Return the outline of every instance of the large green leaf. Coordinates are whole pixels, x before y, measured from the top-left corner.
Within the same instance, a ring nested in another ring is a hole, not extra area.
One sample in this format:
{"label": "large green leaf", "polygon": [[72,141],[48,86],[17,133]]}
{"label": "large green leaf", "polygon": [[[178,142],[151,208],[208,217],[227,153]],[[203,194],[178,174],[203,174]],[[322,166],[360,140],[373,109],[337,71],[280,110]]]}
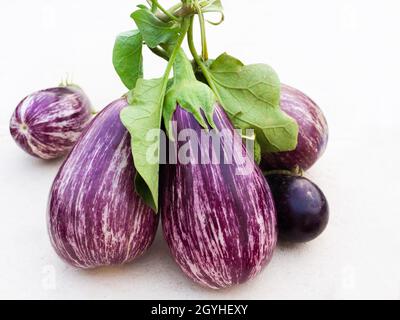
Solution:
{"label": "large green leaf", "polygon": [[139,9],[131,15],[140,31],[145,42],[150,48],[155,48],[161,44],[171,44],[175,43],[179,36],[180,26],[177,22],[165,22],[161,20],[153,13],[149,10],[143,9]]}
{"label": "large green leaf", "polygon": [[[175,41],[167,67],[162,78],[150,80],[140,79],[137,81],[135,89],[131,90],[128,96],[129,106],[122,110],[121,115],[121,121],[131,134],[132,141],[131,142],[133,157],[137,173],[135,181],[137,192],[154,211],[158,213],[159,191],[159,184],[161,125],[164,100],[167,88],[170,86],[169,76],[182,44],[190,26],[190,18],[184,18],[179,28],[178,37]],[[168,36],[170,29],[162,31],[165,24],[156,19],[151,11],[144,9],[139,9],[133,16],[142,34],[144,40],[149,41],[152,46],[173,39]],[[155,26],[151,23],[161,24]],[[155,32],[151,36],[151,30]]]}
{"label": "large green leaf", "polygon": [[113,62],[115,69],[125,86],[130,90],[134,88],[138,79],[143,77],[143,58],[142,54],[143,38],[138,30],[131,31],[125,32],[119,35],[116,40],[113,53]]}
{"label": "large green leaf", "polygon": [[261,146],[263,152],[269,152],[290,151],[295,149],[297,145],[298,127],[296,121],[284,113],[280,108],[280,82],[278,76],[272,68],[264,64],[259,64],[246,66],[238,60],[224,53],[212,63],[209,69],[212,85],[221,103],[236,127],[243,129],[254,129],[257,135],[257,139]]}
{"label": "large green leaf", "polygon": [[[162,107],[165,91],[165,78],[149,80],[139,79],[133,93],[129,97],[129,106],[121,111],[121,120],[130,133],[132,138],[132,151],[137,172],[136,183],[136,190],[145,201],[154,211],[158,212],[159,180],[159,163],[160,141],[160,129],[162,117]],[[150,138],[148,135],[151,132],[153,133]]]}

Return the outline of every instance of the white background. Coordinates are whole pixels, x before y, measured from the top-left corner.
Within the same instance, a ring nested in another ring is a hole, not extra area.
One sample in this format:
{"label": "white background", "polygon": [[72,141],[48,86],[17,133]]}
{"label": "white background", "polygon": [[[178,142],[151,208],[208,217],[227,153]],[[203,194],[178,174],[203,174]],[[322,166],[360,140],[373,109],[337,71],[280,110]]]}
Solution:
{"label": "white background", "polygon": [[[263,62],[270,64],[277,70],[283,82],[293,85],[309,94],[324,110],[329,121],[331,133],[328,150],[323,158],[308,174],[326,193],[331,205],[331,222],[324,235],[311,244],[278,248],[271,264],[254,281],[232,289],[216,292],[200,288],[185,278],[172,260],[161,234],[148,254],[133,264],[121,267],[87,272],[76,270],[66,265],[54,254],[48,239],[45,221],[47,195],[61,161],[43,162],[30,157],[19,150],[8,135],[8,121],[18,102],[28,93],[58,84],[67,73],[87,91],[98,110],[125,92],[113,69],[111,56],[115,35],[135,27],[129,17],[138,1],[130,0],[107,1],[1,0],[0,5],[0,270],[0,298],[117,298],[142,299],[206,298],[217,299],[334,298],[400,298],[400,172],[399,168],[400,112],[400,2],[396,0],[369,1],[361,0],[249,0],[243,1],[225,0],[226,21],[222,26],[209,28],[209,43],[212,57],[226,51],[248,63]],[[162,75],[164,64],[146,54],[146,77]]]}

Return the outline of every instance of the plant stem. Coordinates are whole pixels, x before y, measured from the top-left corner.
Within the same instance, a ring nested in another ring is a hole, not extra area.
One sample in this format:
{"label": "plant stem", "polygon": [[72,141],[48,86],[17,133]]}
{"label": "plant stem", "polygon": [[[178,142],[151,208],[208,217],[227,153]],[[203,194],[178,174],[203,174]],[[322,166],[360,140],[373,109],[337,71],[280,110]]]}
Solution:
{"label": "plant stem", "polygon": [[151,7],[152,14],[153,12],[154,14],[157,10],[157,7],[155,3],[151,0],[146,0],[147,2]]}
{"label": "plant stem", "polygon": [[[178,18],[182,18],[185,17],[190,16],[197,13],[197,9],[195,9],[190,6],[186,5],[182,5],[182,3],[180,3],[173,6],[169,9],[167,11],[172,15],[173,15]],[[159,12],[156,14],[159,19],[165,21],[163,22],[168,22],[172,19],[164,13],[163,12]],[[209,4],[208,1],[200,1],[199,5],[201,9]]]}
{"label": "plant stem", "polygon": [[182,7],[182,4],[180,3],[177,4],[169,8],[168,11],[169,12],[172,14],[176,12],[176,11]]}
{"label": "plant stem", "polygon": [[[173,6],[166,10],[170,13],[170,14],[176,17],[180,17],[181,16],[177,14],[177,11],[182,8],[182,4],[180,3]],[[169,22],[171,20],[169,17],[169,16],[162,12],[157,12],[156,15],[159,19],[165,22]]]}
{"label": "plant stem", "polygon": [[196,63],[200,68],[209,85],[214,92],[219,102],[222,103],[222,100],[216,87],[209,71],[203,62],[198,54],[194,43],[193,32],[193,22],[194,18],[193,15],[190,19],[190,25],[188,33],[188,42],[189,48],[194,59]]}
{"label": "plant stem", "polygon": [[302,169],[298,166],[297,166],[291,170],[277,170],[265,171],[262,173],[266,176],[275,175],[287,175],[297,177],[302,177],[304,173]]}
{"label": "plant stem", "polygon": [[151,0],[152,4],[158,8],[161,12],[165,14],[165,16],[172,20],[179,22],[181,20],[178,18],[169,11],[164,8],[161,4],[159,4],[158,0]]}
{"label": "plant stem", "polygon": [[208,50],[207,43],[206,30],[204,14],[203,15],[202,9],[198,1],[199,0],[195,0],[194,4],[195,4],[199,18],[201,31],[202,53],[202,57],[203,61],[207,61],[208,59]]}
{"label": "plant stem", "polygon": [[188,42],[189,48],[194,59],[198,66],[201,68],[202,62],[199,56],[195,47],[193,35],[193,23],[194,17],[191,17],[190,20],[190,25],[188,33]]}
{"label": "plant stem", "polygon": [[[165,72],[164,77],[164,78],[168,78],[170,74],[174,64],[176,58],[178,54],[184,40],[187,34],[189,29],[190,29],[191,21],[189,17],[187,17],[183,19],[180,36],[172,52]],[[166,87],[167,83],[167,81],[165,85]]]}
{"label": "plant stem", "polygon": [[166,50],[163,49],[159,47],[154,48],[150,48],[149,46],[149,48],[153,53],[167,61],[169,61],[169,56]]}

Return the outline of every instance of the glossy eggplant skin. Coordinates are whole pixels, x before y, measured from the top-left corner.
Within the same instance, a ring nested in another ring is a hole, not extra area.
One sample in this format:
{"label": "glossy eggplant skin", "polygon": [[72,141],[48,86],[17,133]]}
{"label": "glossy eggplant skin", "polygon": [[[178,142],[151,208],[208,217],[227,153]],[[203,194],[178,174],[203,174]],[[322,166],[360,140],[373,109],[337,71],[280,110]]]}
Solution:
{"label": "glossy eggplant skin", "polygon": [[[256,276],[271,259],[277,242],[277,237],[275,209],[269,187],[261,172],[247,152],[240,136],[235,132],[234,139],[235,150],[245,155],[245,165],[252,168],[247,174],[238,175],[239,162],[235,152],[234,161],[220,164],[182,164],[179,160],[177,165],[167,165],[164,169],[162,204],[162,222],[165,238],[176,262],[186,275],[199,284],[212,289],[226,288],[243,283]],[[186,129],[193,129],[199,136],[201,128],[192,115],[178,106],[174,116],[177,126],[177,132]],[[222,108],[217,107],[214,117],[214,121],[218,130],[226,129],[233,133],[233,128]],[[213,151],[212,146],[208,148],[201,145],[198,152],[202,156]],[[222,152],[226,152],[231,146],[223,140],[221,146]],[[178,142],[178,151],[184,142]],[[191,150],[195,148],[192,143]]]}
{"label": "glossy eggplant skin", "polygon": [[328,202],[325,196],[318,186],[317,186],[307,178],[281,174],[273,174],[266,177],[273,193],[277,214],[278,222],[279,238],[284,241],[298,243],[308,242],[317,238],[326,229],[329,219],[329,207]]}
{"label": "glossy eggplant skin", "polygon": [[80,88],[73,86],[67,87],[58,87],[36,92],[30,95],[20,102],[12,116],[10,123],[10,132],[16,143],[25,151],[33,156],[46,160],[58,158],[68,153],[89,123],[92,118],[91,104],[88,98]]}
{"label": "glossy eggplant skin", "polygon": [[316,103],[303,93],[298,90],[286,85],[282,85],[281,92],[281,109],[297,121],[299,128],[298,144],[296,149],[290,152],[272,153],[263,154],[263,158],[261,164],[263,171],[274,169],[282,169],[291,170],[296,167],[299,167],[305,171],[312,167],[324,153],[326,149],[328,141],[329,133],[328,125],[325,117],[322,111]]}
{"label": "glossy eggplant skin", "polygon": [[120,122],[120,111],[128,105],[124,98],[114,102],[110,105],[96,117],[74,147],[61,168],[52,187],[48,207],[48,228],[52,245],[60,257],[73,266],[86,269],[112,265],[118,265],[129,262],[144,253],[151,245],[155,236],[159,220],[158,216],[146,205],[136,193],[134,186],[135,171],[130,144],[130,135]]}

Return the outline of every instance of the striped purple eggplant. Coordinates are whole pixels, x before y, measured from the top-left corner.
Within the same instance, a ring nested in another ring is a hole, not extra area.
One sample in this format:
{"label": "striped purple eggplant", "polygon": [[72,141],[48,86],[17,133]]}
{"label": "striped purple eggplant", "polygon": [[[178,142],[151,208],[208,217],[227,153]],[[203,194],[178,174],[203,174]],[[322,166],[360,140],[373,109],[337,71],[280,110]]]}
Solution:
{"label": "striped purple eggplant", "polygon": [[153,242],[160,218],[136,195],[134,184],[135,171],[130,144],[130,135],[120,122],[120,111],[128,105],[124,97],[111,104],[95,118],[78,141],[62,166],[52,186],[48,207],[48,228],[52,244],[59,256],[72,265],[82,268],[93,268],[111,265],[118,265],[131,261],[145,252]]}
{"label": "striped purple eggplant", "polygon": [[91,105],[89,99],[80,88],[73,86],[66,87],[58,87],[36,92],[30,95],[20,102],[13,115],[10,122],[10,132],[15,141],[20,147],[31,155],[46,160],[60,157],[68,153],[92,118]]}
{"label": "striped purple eggplant", "polygon": [[[276,245],[277,237],[275,209],[269,187],[261,172],[247,152],[241,138],[234,129],[221,107],[217,107],[214,116],[215,125],[219,132],[226,130],[230,132],[233,139],[221,140],[220,147],[197,143],[190,139],[190,164],[184,164],[180,160],[177,165],[171,164],[165,166],[162,201],[162,222],[165,238],[177,263],[186,275],[201,285],[215,289],[225,288],[242,283],[256,276],[270,260]],[[202,128],[191,114],[178,106],[173,119],[177,125],[177,133],[187,129],[194,130],[199,138]],[[233,153],[232,161],[223,161],[219,164],[200,162],[195,161],[197,150],[199,159],[204,156],[212,158],[210,154],[219,149],[222,155]],[[181,150],[185,143],[177,139],[177,150]],[[245,174],[241,173],[239,168],[244,166],[251,169]],[[242,160],[238,161],[240,154]]]}
{"label": "striped purple eggplant", "polygon": [[329,132],[327,122],[322,111],[315,102],[303,93],[298,90],[286,85],[282,85],[281,96],[281,107],[288,115],[292,117],[298,122],[299,126],[298,146],[294,151],[290,152],[275,153],[269,154],[264,154],[261,166],[263,170],[278,169],[285,169],[290,170],[298,166],[302,169],[306,170],[313,166],[326,150]]}

